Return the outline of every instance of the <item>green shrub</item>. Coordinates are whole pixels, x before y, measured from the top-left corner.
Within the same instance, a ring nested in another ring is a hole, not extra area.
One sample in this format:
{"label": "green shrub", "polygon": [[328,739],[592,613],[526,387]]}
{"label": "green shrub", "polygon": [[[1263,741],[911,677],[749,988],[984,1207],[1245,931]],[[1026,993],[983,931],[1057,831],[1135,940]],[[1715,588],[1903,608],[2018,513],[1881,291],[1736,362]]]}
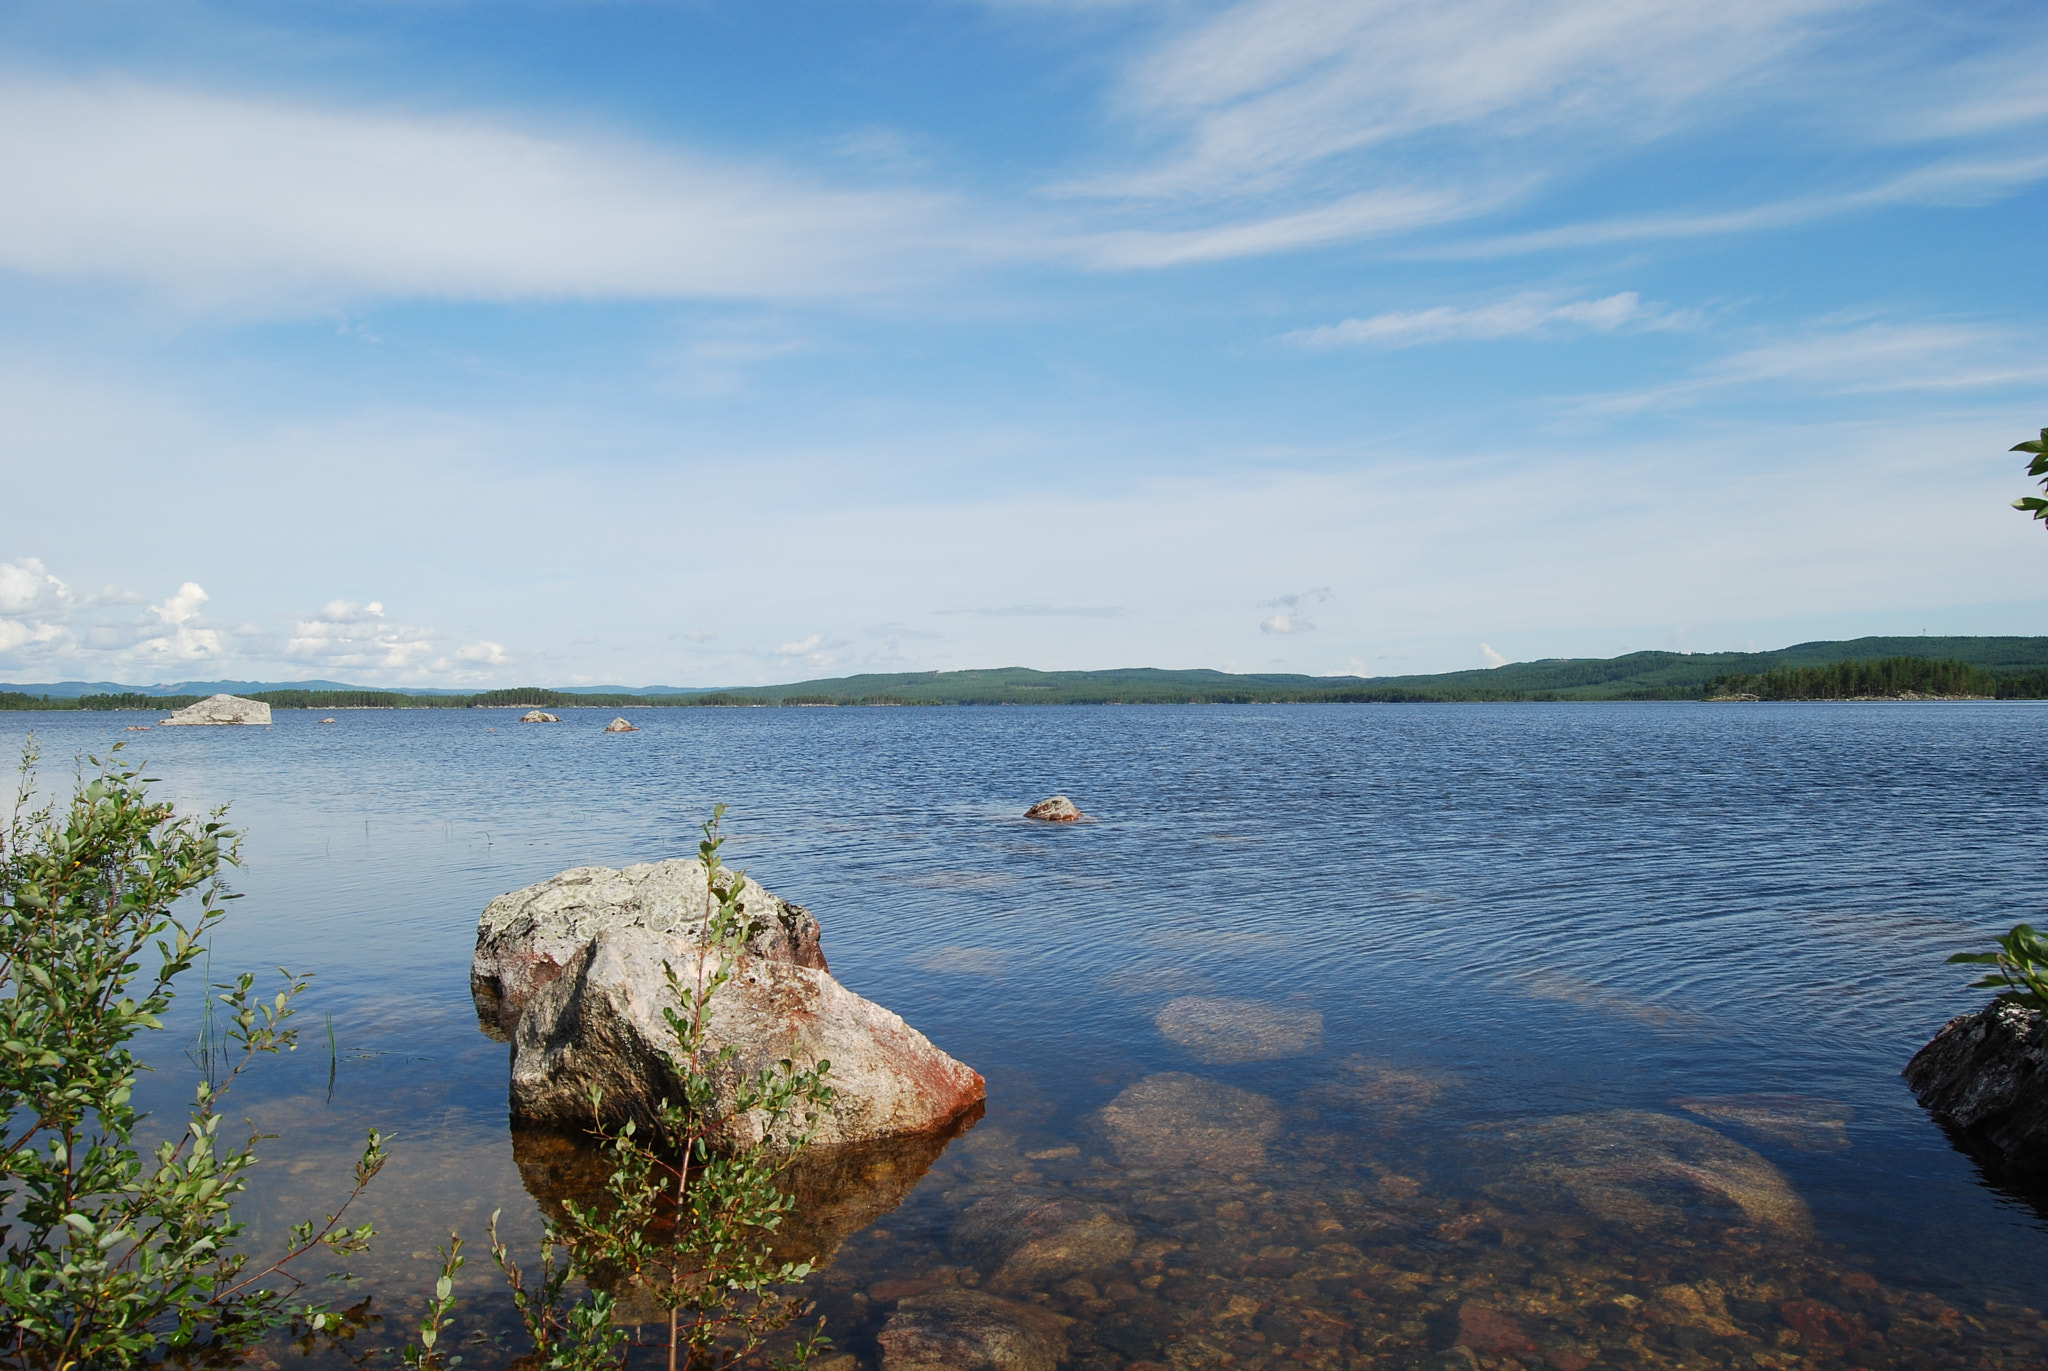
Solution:
{"label": "green shrub", "polygon": [[1946,960],[1950,963],[1992,965],[1995,970],[1973,984],[1971,988],[1994,988],[2004,992],[1995,998],[2037,1010],[2048,1010],[2048,939],[2029,925],[2021,923],[1997,940],[1999,951],[1955,954]]}
{"label": "green shrub", "polygon": [[138,1034],[160,1030],[174,990],[223,916],[222,864],[236,862],[235,838],[219,810],[197,819],[149,798],[144,777],[114,761],[80,784],[66,807],[30,810],[34,753],[24,759],[21,790],[0,841],[0,1114],[7,1128],[0,1155],[0,1366],[115,1369],[153,1363],[170,1353],[204,1347],[231,1354],[295,1315],[319,1329],[331,1316],[318,1306],[288,1306],[299,1283],[287,1266],[318,1247],[343,1255],[362,1251],[373,1234],[368,1224],[349,1230],[341,1218],[384,1163],[381,1139],[372,1131],[346,1200],[322,1222],[294,1225],[284,1252],[260,1266],[236,1246],[242,1228],[231,1209],[255,1160],[255,1136],[238,1145],[221,1140],[220,1099],[255,1058],[295,1047],[292,1002],[308,981],[288,974],[275,996],[259,996],[249,975],[219,989],[231,1059],[222,1080],[200,1082],[184,1131],[144,1152],[134,1137],[141,1118],[131,1100],[143,1064],[133,1052]]}

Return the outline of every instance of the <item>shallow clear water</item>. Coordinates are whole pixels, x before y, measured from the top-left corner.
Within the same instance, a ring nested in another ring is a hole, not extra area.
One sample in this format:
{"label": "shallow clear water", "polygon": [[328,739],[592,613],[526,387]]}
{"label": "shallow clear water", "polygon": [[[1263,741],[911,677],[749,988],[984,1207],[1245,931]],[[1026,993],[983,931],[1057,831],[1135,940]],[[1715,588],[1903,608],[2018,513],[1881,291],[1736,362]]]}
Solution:
{"label": "shallow clear water", "polygon": [[[1917,1107],[1897,1071],[1944,1020],[1981,1002],[1943,957],[2040,910],[2048,708],[2023,704],[635,710],[641,733],[601,734],[611,711],[570,710],[556,726],[519,726],[510,711],[279,712],[273,728],[123,731],[135,714],[0,714],[0,737],[37,733],[50,786],[76,756],[123,740],[179,802],[231,805],[248,838],[233,916],[212,950],[213,974],[283,965],[318,972],[304,1049],[238,1088],[241,1111],[274,1134],[250,1208],[258,1245],[328,1199],[365,1127],[396,1133],[396,1158],[367,1203],[385,1238],[332,1293],[384,1317],[343,1350],[312,1347],[314,1365],[393,1340],[431,1282],[430,1248],[456,1226],[477,1245],[493,1208],[522,1242],[540,1230],[505,1117],[506,1048],[476,1031],[466,977],[477,915],[490,897],[573,867],[687,855],[712,803],[730,803],[728,857],[821,918],[834,974],[988,1077],[988,1114],[813,1281],[839,1347],[871,1367],[903,1299],[973,1285],[1072,1319],[1052,1340],[1069,1366],[1177,1365],[2037,1365],[2048,1363],[2048,1232],[2031,1204],[1991,1187]],[[485,1264],[463,1278],[465,1332],[502,1331],[505,1305]],[[1069,793],[1097,822],[1047,827],[1017,816],[1052,792]],[[167,1045],[152,1096],[175,1109],[195,1068]],[[1020,1234],[1086,1229],[1063,1261],[1018,1254]],[[340,1048],[330,1094],[325,1015]]]}

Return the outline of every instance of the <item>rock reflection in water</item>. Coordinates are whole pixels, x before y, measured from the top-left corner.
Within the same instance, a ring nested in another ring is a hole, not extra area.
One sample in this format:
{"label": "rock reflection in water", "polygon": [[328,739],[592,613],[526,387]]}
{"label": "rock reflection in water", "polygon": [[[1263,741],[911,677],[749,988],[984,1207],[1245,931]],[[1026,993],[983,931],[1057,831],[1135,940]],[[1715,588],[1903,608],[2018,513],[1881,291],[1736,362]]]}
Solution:
{"label": "rock reflection in water", "polygon": [[[971,1129],[983,1113],[978,1104],[941,1133],[897,1138],[850,1146],[809,1149],[784,1174],[784,1184],[798,1203],[776,1234],[773,1250],[778,1259],[824,1265],[849,1237],[900,1205],[952,1140]],[[609,1171],[609,1159],[592,1137],[547,1128],[513,1127],[513,1155],[523,1184],[552,1222],[564,1218],[563,1200],[591,1207],[602,1200]]]}

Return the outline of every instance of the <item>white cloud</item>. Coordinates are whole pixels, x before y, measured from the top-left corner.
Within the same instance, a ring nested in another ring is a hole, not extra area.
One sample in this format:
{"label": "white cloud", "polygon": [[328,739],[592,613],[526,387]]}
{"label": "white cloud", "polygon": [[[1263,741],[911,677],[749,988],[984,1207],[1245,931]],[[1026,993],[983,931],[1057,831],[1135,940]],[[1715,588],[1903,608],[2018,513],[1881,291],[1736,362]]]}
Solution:
{"label": "white cloud", "polygon": [[187,581],[160,605],[151,605],[147,612],[165,631],[144,639],[135,645],[133,652],[135,658],[167,664],[201,661],[220,657],[222,649],[219,631],[206,626],[200,610],[210,597],[196,582]]}
{"label": "white cloud", "polygon": [[181,299],[273,309],[372,294],[480,299],[812,296],[858,290],[930,274],[948,251],[945,202],[930,194],[832,189],[784,172],[599,137],[542,133],[477,119],[360,112],[122,82],[72,83],[16,78],[0,87],[0,126],[37,133],[0,142],[0,177],[9,187],[7,215],[0,217],[0,266],[41,275],[124,279]]}
{"label": "white cloud", "polygon": [[1720,390],[1780,384],[1823,395],[1957,391],[2015,384],[2033,384],[2048,376],[2048,350],[2040,339],[2011,328],[1967,324],[1921,323],[1897,324],[1882,321],[1847,324],[1823,321],[1792,337],[1772,340],[1708,363],[1684,380],[1586,400],[1577,407],[1585,413],[1624,413],[1696,399]]}
{"label": "white cloud", "polygon": [[1508,660],[1505,656],[1482,641],[1479,645],[1480,652],[1487,668],[1498,668],[1507,664]]}
{"label": "white cloud", "polygon": [[785,643],[773,650],[775,655],[785,657],[800,657],[816,653],[823,641],[822,635],[814,633],[803,639]]}
{"label": "white cloud", "polygon": [[1310,591],[1282,595],[1263,603],[1262,607],[1275,608],[1278,612],[1260,621],[1259,628],[1262,633],[1282,635],[1313,631],[1316,627],[1314,623],[1301,616],[1300,611],[1304,606],[1326,603],[1332,595],[1331,587],[1321,587]]}
{"label": "white cloud", "polygon": [[1175,151],[1145,171],[1098,179],[1085,189],[1122,195],[1206,195],[1272,189],[1326,159],[1426,132],[1488,124],[1505,137],[1520,138],[1557,126],[1603,126],[1621,136],[1644,137],[1688,101],[1721,94],[1799,46],[1813,18],[1850,7],[1846,0],[1738,0],[1706,6],[1687,0],[1586,0],[1540,6],[1519,0],[1244,0],[1172,40],[1129,73],[1121,106],[1141,127],[1174,141]]}
{"label": "white cloud", "polygon": [[64,582],[48,572],[42,562],[32,556],[9,562],[0,562],[0,653],[51,654],[72,646],[74,636],[63,621],[69,616],[75,596]]}
{"label": "white cloud", "polygon": [[390,624],[380,601],[362,604],[336,599],[312,616],[300,619],[284,647],[286,657],[328,668],[359,668],[385,670],[403,670],[421,667],[433,659],[441,636],[433,629]]}
{"label": "white cloud", "polygon": [[1636,291],[1627,291],[1598,299],[1558,303],[1551,297],[1528,295],[1489,305],[1466,308],[1446,306],[1419,311],[1388,312],[1283,335],[1285,339],[1313,349],[1363,344],[1385,347],[1401,347],[1452,340],[1486,340],[1519,337],[1542,337],[1577,331],[1612,332],[1628,324],[1654,323],[1664,316],[1653,309],[1645,309]]}
{"label": "white cloud", "polygon": [[503,645],[485,639],[475,643],[459,647],[453,655],[457,662],[479,666],[500,666],[509,664],[511,659]]}

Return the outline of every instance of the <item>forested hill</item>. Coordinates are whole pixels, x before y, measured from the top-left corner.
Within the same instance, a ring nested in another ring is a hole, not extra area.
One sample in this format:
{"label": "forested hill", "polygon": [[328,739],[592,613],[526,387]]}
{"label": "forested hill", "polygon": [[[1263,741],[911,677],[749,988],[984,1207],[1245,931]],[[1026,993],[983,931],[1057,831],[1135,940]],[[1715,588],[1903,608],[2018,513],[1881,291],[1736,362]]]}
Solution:
{"label": "forested hill", "polygon": [[[1778,699],[1811,685],[1817,693],[1836,694],[1857,681],[1964,681],[1968,693],[2013,698],[2048,698],[2048,637],[1874,637],[1843,641],[1811,642],[1763,653],[1640,652],[1609,659],[1552,659],[1442,674],[1365,678],[1138,668],[1100,671],[1043,672],[1021,667],[943,672],[865,674],[772,686],[706,690],[559,690],[528,686],[473,694],[393,692],[322,682],[280,688],[236,681],[237,692],[285,708],[627,707],[875,704],[879,705],[1338,702],[1702,699],[1768,678]],[[0,686],[0,709],[168,709],[199,697],[188,695],[118,686]],[[1879,670],[1888,660],[1904,658],[1971,669],[1966,671]],[[1845,663],[1867,664],[1855,671],[1801,672]]]}

